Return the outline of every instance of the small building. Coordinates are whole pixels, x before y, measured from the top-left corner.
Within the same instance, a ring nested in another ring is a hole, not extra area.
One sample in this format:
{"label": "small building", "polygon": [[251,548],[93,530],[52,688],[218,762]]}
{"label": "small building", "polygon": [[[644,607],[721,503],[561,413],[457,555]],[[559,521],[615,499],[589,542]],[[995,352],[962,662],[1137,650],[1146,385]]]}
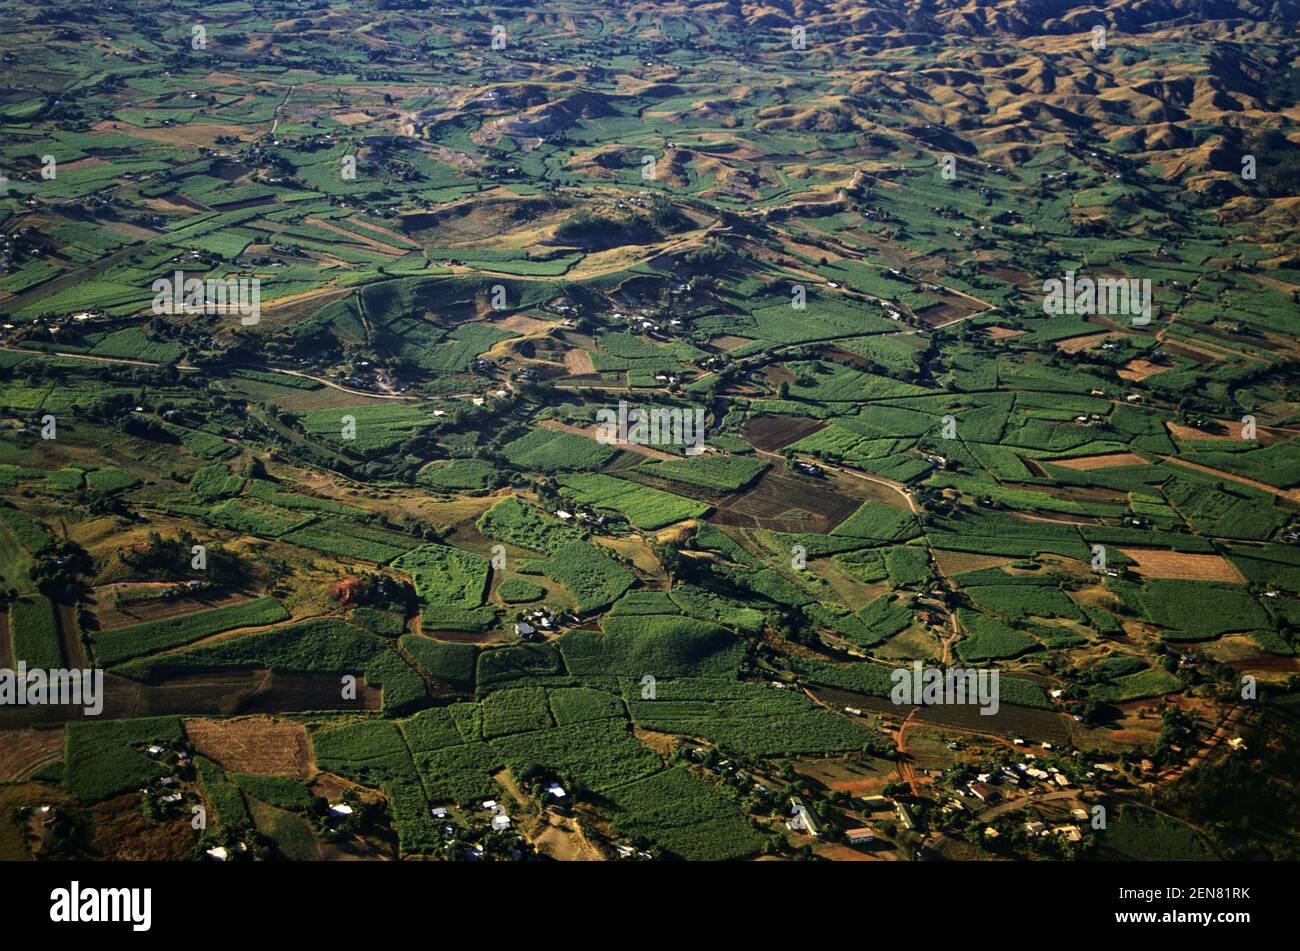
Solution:
{"label": "small building", "polygon": [[861,827],[852,829],[846,830],[844,834],[845,842],[851,845],[861,845],[870,843],[876,840],[876,836],[873,830],[867,827]]}
{"label": "small building", "polygon": [[329,805],[328,811],[330,816],[336,818],[340,818],[353,815],[354,811],[352,806],[342,803]]}
{"label": "small building", "polygon": [[792,809],[792,817],[788,823],[788,827],[793,831],[807,834],[814,837],[820,837],[822,833],[821,823],[806,805],[800,797],[792,797],[791,801]]}
{"label": "small building", "polygon": [[511,825],[511,821],[509,817],[503,814],[493,815],[491,822],[491,828],[495,831],[505,831],[509,829]]}

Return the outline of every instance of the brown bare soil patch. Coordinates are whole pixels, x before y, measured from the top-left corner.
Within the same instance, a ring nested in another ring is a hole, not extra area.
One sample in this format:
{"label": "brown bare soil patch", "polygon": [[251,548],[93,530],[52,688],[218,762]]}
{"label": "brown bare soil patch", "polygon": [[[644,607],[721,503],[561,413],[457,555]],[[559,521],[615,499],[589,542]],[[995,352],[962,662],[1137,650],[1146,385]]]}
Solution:
{"label": "brown bare soil patch", "polygon": [[846,845],[834,843],[821,843],[814,847],[814,852],[818,855],[831,861],[861,861],[865,862],[876,861],[869,854],[859,849]]}
{"label": "brown bare soil patch", "polygon": [[714,520],[716,524],[755,528],[794,533],[808,532],[825,533],[850,516],[858,507],[859,499],[841,494],[822,484],[810,485],[810,480],[789,476],[769,470],[761,475],[753,488],[738,497],[719,505],[719,511]]}
{"label": "brown bare soil patch", "polygon": [[671,734],[666,734],[634,727],[633,732],[637,740],[657,753],[663,756],[670,756],[676,745],[676,737]]}
{"label": "brown bare soil patch", "polygon": [[759,450],[770,452],[776,451],[821,429],[827,424],[823,421],[794,417],[785,417],[760,415],[747,420],[741,430],[741,437]]}
{"label": "brown bare soil patch", "polygon": [[1008,565],[1015,559],[1004,556],[990,555],[933,549],[931,553],[940,573],[947,577],[978,570]]}
{"label": "brown bare soil patch", "polygon": [[835,710],[847,705],[889,717],[898,717],[914,710],[914,727],[926,726],[944,730],[959,730],[1002,738],[1009,734],[1034,741],[1043,740],[1062,743],[1071,741],[1072,731],[1062,715],[1054,711],[1003,704],[995,715],[982,715],[974,705],[938,705],[927,707],[913,707],[895,705],[889,699],[831,688],[809,689],[813,698]]}
{"label": "brown bare soil patch", "polygon": [[979,312],[986,308],[964,297],[947,297],[942,299],[940,304],[914,312],[927,326],[938,328],[954,323]]}
{"label": "brown bare soil patch", "polygon": [[727,351],[738,349],[754,342],[753,339],[735,335],[720,335],[711,338],[708,342],[710,346],[720,350]]}
{"label": "brown bare soil patch", "polygon": [[782,366],[773,366],[768,368],[764,371],[765,379],[774,386],[778,386],[782,383],[791,384],[795,382],[795,374],[787,368]]}
{"label": "brown bare soil patch", "polygon": [[548,814],[543,817],[536,831],[529,831],[529,837],[538,852],[558,861],[604,861],[607,857],[581,833],[581,829],[575,821]]}
{"label": "brown bare soil patch", "polygon": [[62,165],[62,169],[66,171],[96,167],[100,167],[109,164],[107,160],[99,157],[88,157],[68,163]]}
{"label": "brown bare soil patch", "polygon": [[1166,425],[1170,433],[1180,441],[1233,441],[1237,439],[1228,426],[1222,432],[1209,432],[1192,427],[1168,421]]}
{"label": "brown bare soil patch", "polygon": [[8,730],[0,732],[0,782],[13,782],[25,779],[42,767],[62,757],[64,749],[64,732],[62,728],[41,730],[31,729]]}
{"label": "brown bare soil patch", "polygon": [[1128,452],[1075,457],[1068,459],[1058,459],[1042,460],[1053,465],[1078,471],[1086,471],[1116,467],[1148,464],[1147,460],[1134,453]]}
{"label": "brown bare soil patch", "polygon": [[1236,583],[1245,583],[1243,579],[1231,562],[1219,555],[1185,553],[1151,549],[1121,548],[1122,552],[1136,563],[1134,570],[1146,577]]}
{"label": "brown bare soil patch", "polygon": [[869,366],[871,362],[869,358],[861,354],[848,350],[836,345],[827,345],[820,350],[820,354],[827,359],[860,367]]}
{"label": "brown bare soil patch", "polygon": [[139,793],[134,791],[98,804],[90,810],[92,832],[91,847],[99,853],[98,857],[108,861],[179,861],[192,859],[196,834],[191,828],[188,814],[157,823],[145,817],[139,806]]}
{"label": "brown bare soil patch", "polygon": [[632,535],[624,537],[598,537],[594,539],[596,543],[612,550],[629,561],[638,569],[652,575],[662,572],[662,566],[645,541],[638,536]]}
{"label": "brown bare soil patch", "polygon": [[518,314],[516,314],[491,322],[491,326],[525,334],[530,334],[542,332],[556,326],[553,322]]}
{"label": "brown bare soil patch", "polygon": [[1165,350],[1176,355],[1184,357],[1199,365],[1203,365],[1225,359],[1225,354],[1192,346],[1188,344],[1179,344],[1171,343],[1166,340],[1162,342]]}
{"label": "brown bare soil patch", "polygon": [[1099,517],[1078,515],[1073,515],[1066,513],[1042,512],[1035,513],[1023,512],[1013,512],[1013,517],[1024,521],[1047,522],[1068,524],[1091,525],[1103,524],[1103,520]]}
{"label": "brown bare soil patch", "polygon": [[1065,339],[1056,343],[1056,347],[1063,352],[1068,353],[1080,352],[1102,342],[1108,338],[1120,335],[1112,332],[1103,332]]}
{"label": "brown bare soil patch", "polygon": [[1017,286],[1023,286],[1032,282],[1033,278],[1028,274],[1019,270],[1003,266],[992,268],[987,272],[998,279]]}
{"label": "brown bare soil patch", "polygon": [[95,588],[91,603],[96,606],[96,614],[101,630],[105,631],[188,614],[250,600],[249,593],[237,593],[180,597],[173,600],[153,600],[136,603],[118,603],[118,599],[125,601],[131,597],[157,594],[182,585],[164,582],[130,582],[103,585]]}
{"label": "brown bare soil patch", "polygon": [[182,125],[153,128],[142,128],[114,120],[107,120],[95,124],[92,129],[98,132],[104,131],[127,135],[175,146],[187,146],[193,148],[210,147],[218,136],[229,135],[238,137],[242,141],[248,141],[256,137],[256,133],[242,126],[205,122],[192,122]]}
{"label": "brown bare soil patch", "polygon": [[1008,339],[1024,335],[1027,331],[1020,329],[997,326],[990,326],[983,329],[986,335],[995,340],[999,340]]}
{"label": "brown bare soil patch", "polygon": [[230,771],[252,775],[272,775],[305,778],[310,775],[310,748],[306,730],[301,724],[278,720],[271,717],[249,717],[232,721],[188,720],[185,724],[186,731],[198,752]]}
{"label": "brown bare soil patch", "polygon": [[1159,365],[1143,359],[1135,359],[1128,362],[1124,367],[1117,371],[1117,376],[1136,383],[1171,367]]}
{"label": "brown bare soil patch", "polygon": [[1262,649],[1252,638],[1242,635],[1226,635],[1218,640],[1201,646],[1203,652],[1217,661],[1239,670],[1259,674],[1286,675],[1300,670],[1300,658],[1272,655]]}

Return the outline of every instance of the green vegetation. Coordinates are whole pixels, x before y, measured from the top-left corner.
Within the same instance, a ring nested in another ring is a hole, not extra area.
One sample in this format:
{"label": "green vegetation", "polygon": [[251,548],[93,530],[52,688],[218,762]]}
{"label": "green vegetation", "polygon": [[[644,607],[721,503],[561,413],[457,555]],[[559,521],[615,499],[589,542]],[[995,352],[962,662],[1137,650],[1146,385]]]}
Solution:
{"label": "green vegetation", "polygon": [[749,484],[768,468],[768,464],[760,460],[738,456],[708,454],[680,460],[647,463],[639,467],[639,471],[661,478],[722,492],[738,490]]}
{"label": "green vegetation", "polygon": [[593,470],[601,467],[618,452],[613,447],[601,444],[593,439],[559,430],[537,429],[505,445],[501,451],[512,466],[526,471],[555,472],[563,470]]}
{"label": "green vegetation", "polygon": [[[67,710],[12,710],[7,777],[33,789],[58,781],[78,803],[59,824],[7,837],[14,858],[168,854],[190,848],[183,815],[158,803],[164,773],[213,813],[208,841],[247,842],[250,856],[302,860],[374,849],[387,858],[528,859],[534,846],[699,860],[844,857],[840,831],[871,820],[882,859],[915,858],[921,839],[946,856],[1296,858],[1294,663],[1300,648],[1300,392],[1293,172],[1299,46],[1285,4],[1126,4],[1114,50],[1067,49],[1099,14],[1074,0],[1032,9],[1013,3],[670,4],[476,8],[423,3],[73,5],[15,0],[0,59],[21,80],[0,97],[0,666],[109,668],[106,720],[68,719],[63,763],[47,763]],[[1015,809],[989,816],[966,797],[971,777],[1004,765],[1012,737],[1067,777],[1082,804],[1123,799],[1108,830],[1031,837],[1025,819],[1066,822],[1066,808],[1032,807],[1045,783],[993,783]],[[1004,706],[994,718],[942,703],[910,710],[906,763],[892,769],[892,672],[912,665],[997,667]],[[183,725],[237,717],[252,752],[268,731],[306,729],[314,765],[340,778],[234,775],[229,758]],[[1150,282],[1151,322],[1134,322],[1115,295],[1052,312],[1050,284],[1067,276]],[[603,439],[610,412],[655,407],[698,419],[701,453],[684,431]],[[879,785],[892,798],[901,769],[916,830],[865,818],[851,799]],[[176,309],[153,288],[180,275],[199,281],[204,299]],[[786,827],[796,794],[828,825],[816,842]],[[584,842],[554,824],[537,843],[533,799],[582,825]],[[488,830],[482,798],[520,799],[511,830]],[[257,318],[223,295],[256,278]],[[326,817],[324,795],[358,802],[355,818]],[[787,43],[793,21],[808,21],[808,49]],[[1239,703],[1243,674],[1256,677],[1257,701]],[[554,780],[570,791],[564,804],[538,793]],[[510,43],[491,50],[485,32],[500,23]],[[1256,179],[1233,164],[1246,153],[1260,159]],[[207,45],[187,42],[196,21],[209,24]]]}
{"label": "green vegetation", "polygon": [[501,600],[508,604],[513,604],[533,602],[541,599],[546,594],[546,589],[541,586],[520,578],[507,578],[498,585],[496,593]]}
{"label": "green vegetation", "polygon": [[15,662],[25,662],[30,670],[55,670],[65,667],[54,604],[44,595],[28,595],[13,601],[9,607],[8,620]]}
{"label": "green vegetation", "polygon": [[237,628],[268,625],[289,619],[289,614],[274,598],[265,597],[238,604],[94,634],[92,642],[97,660],[103,665],[113,665],[135,657],[188,644],[208,636]]}
{"label": "green vegetation", "polygon": [[709,505],[645,486],[603,475],[563,476],[558,481],[577,502],[621,514],[637,529],[651,531],[686,519],[701,517],[711,510]]}
{"label": "green vegetation", "polygon": [[577,609],[581,612],[593,611],[608,606],[618,599],[635,581],[634,576],[599,548],[583,543],[573,542],[559,549],[542,565],[545,573],[563,586],[573,596]]}
{"label": "green vegetation", "polygon": [[66,729],[64,784],[72,795],[83,801],[98,801],[151,783],[168,771],[144,750],[158,742],[174,745],[183,738],[181,721],[173,716],[132,720],[83,720],[69,723]]}

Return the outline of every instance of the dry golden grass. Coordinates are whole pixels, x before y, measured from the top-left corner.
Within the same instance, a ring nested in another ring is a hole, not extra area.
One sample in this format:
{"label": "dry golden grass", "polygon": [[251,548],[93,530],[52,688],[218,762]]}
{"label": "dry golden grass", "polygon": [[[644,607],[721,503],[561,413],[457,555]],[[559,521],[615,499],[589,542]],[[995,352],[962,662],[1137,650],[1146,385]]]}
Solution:
{"label": "dry golden grass", "polygon": [[1056,466],[1079,471],[1086,471],[1116,467],[1148,464],[1144,458],[1132,452],[1119,452],[1054,460],[1042,460]]}
{"label": "dry golden grass", "polygon": [[229,771],[250,775],[307,778],[310,774],[310,745],[305,728],[302,724],[279,720],[272,717],[258,716],[226,721],[198,719],[185,721],[185,730],[196,751]]}
{"label": "dry golden grass", "polygon": [[1123,379],[1133,382],[1138,382],[1164,370],[1170,369],[1170,367],[1156,364],[1141,358],[1129,361],[1116,374]]}

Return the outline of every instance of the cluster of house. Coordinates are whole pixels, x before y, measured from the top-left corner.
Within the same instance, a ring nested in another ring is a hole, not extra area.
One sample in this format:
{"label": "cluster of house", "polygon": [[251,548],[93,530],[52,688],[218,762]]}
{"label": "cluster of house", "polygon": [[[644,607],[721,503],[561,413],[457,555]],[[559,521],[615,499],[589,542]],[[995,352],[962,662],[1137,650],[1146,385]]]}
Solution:
{"label": "cluster of house", "polygon": [[511,827],[511,819],[505,812],[503,806],[495,800],[488,799],[481,803],[482,808],[490,814],[490,828],[496,832],[508,831]]}
{"label": "cluster of house", "polygon": [[596,513],[588,509],[579,509],[573,512],[562,509],[556,509],[553,514],[562,521],[569,521],[575,519],[597,527],[604,526],[608,520],[607,516]]}
{"label": "cluster of house", "polygon": [[[790,800],[790,816],[786,827],[794,832],[820,838],[825,834],[824,823],[808,806],[801,796],[793,796]],[[915,828],[915,820],[905,805],[882,795],[855,798],[851,803],[864,815],[893,811],[904,826],[909,829]],[[869,846],[884,839],[870,826],[865,824],[844,830],[843,837],[846,843],[852,845]]]}
{"label": "cluster of house", "polygon": [[[1082,842],[1082,832],[1079,826],[1071,823],[1064,823],[1049,827],[1043,822],[1039,820],[1026,820],[1023,825],[1028,834],[1038,837],[1045,837],[1051,835],[1060,835],[1070,842]],[[1085,822],[1089,819],[1087,811],[1081,808],[1074,808],[1071,814],[1078,821]],[[997,830],[991,826],[987,826],[983,833],[986,838],[994,839],[1000,835]]]}
{"label": "cluster of house", "polygon": [[343,379],[343,384],[351,388],[374,391],[385,391],[404,392],[409,388],[408,384],[402,382],[385,370],[375,366],[369,360],[359,360],[355,365],[353,374]]}
{"label": "cluster of house", "polygon": [[654,857],[649,852],[637,849],[632,846],[625,844],[615,844],[613,847],[616,854],[620,859],[631,860],[629,859],[645,860],[649,860]]}
{"label": "cluster of house", "polygon": [[[63,327],[73,324],[81,325],[90,322],[103,322],[109,320],[108,316],[104,311],[94,310],[47,318],[41,327],[53,336],[57,336]],[[0,330],[7,331],[14,330],[16,325],[10,322],[0,323]]]}
{"label": "cluster of house", "polygon": [[727,780],[744,790],[751,791],[760,798],[769,799],[775,795],[774,791],[761,781],[742,770],[738,770],[730,760],[723,759],[713,764],[708,763],[709,750],[704,747],[691,747],[686,750],[686,755],[707,771]]}
{"label": "cluster of house", "polygon": [[527,639],[543,639],[547,633],[557,631],[560,620],[549,608],[543,607],[525,613],[515,624],[515,632],[519,637]]}
{"label": "cluster of house", "polygon": [[[1069,788],[1072,784],[1068,777],[1057,768],[1049,765],[1044,770],[1035,765],[1037,758],[1035,754],[1025,753],[1022,761],[1009,766],[1004,765],[1000,769],[1000,776],[1006,779],[1009,784],[1018,786],[1023,776],[1039,782],[1051,783],[1061,788]],[[1041,748],[1049,752],[1053,750],[1052,743],[1042,741]],[[1013,740],[1013,745],[1023,745],[1024,740]]]}
{"label": "cluster of house", "polygon": [[[156,780],[156,787],[145,787],[140,790],[142,797],[155,800],[158,805],[165,807],[176,806],[184,800],[184,794],[180,791],[175,775],[163,775]],[[144,751],[153,760],[162,760],[174,752],[165,740],[154,740]],[[190,761],[189,754],[182,750],[175,752],[175,767],[184,768]]]}
{"label": "cluster of house", "polygon": [[[440,832],[444,840],[449,843],[454,839],[457,830],[450,820],[448,809],[444,807],[432,807],[431,812],[432,817],[440,823]],[[482,857],[483,848],[479,846],[475,854],[464,856],[470,859],[477,859]]]}
{"label": "cluster of house", "polygon": [[[656,339],[667,340],[674,333],[679,332],[684,325],[684,321],[679,318],[671,318],[662,324],[646,316],[630,315],[615,311],[610,315],[612,320],[616,322],[627,320],[631,331],[635,333],[640,333]],[[687,285],[678,285],[684,289]]]}

